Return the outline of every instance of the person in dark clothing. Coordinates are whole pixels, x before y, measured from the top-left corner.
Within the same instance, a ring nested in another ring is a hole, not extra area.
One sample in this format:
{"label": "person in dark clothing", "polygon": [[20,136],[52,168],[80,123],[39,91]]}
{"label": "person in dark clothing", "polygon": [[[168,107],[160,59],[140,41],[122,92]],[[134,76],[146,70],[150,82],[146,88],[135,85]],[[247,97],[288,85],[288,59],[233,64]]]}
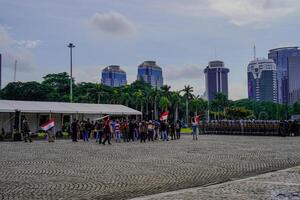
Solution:
{"label": "person in dark clothing", "polygon": [[104,126],[104,136],[105,138],[102,144],[105,145],[106,141],[108,141],[108,144],[111,145],[110,141],[112,132],[113,132],[112,129],[110,122],[110,121],[111,120],[107,119]]}
{"label": "person in dark clothing", "polygon": [[142,142],[146,142],[147,132],[148,132],[147,125],[145,121],[143,121],[140,125],[139,131],[140,133],[140,141]]}
{"label": "person in dark clothing", "polygon": [[168,141],[168,139],[169,141],[167,132],[168,128],[168,125],[166,121],[162,121],[164,122],[161,122],[160,130],[161,132],[163,142],[164,141]]}
{"label": "person in dark clothing", "polygon": [[170,132],[171,140],[176,140],[175,129],[175,124],[173,123],[171,123],[170,128]]}
{"label": "person in dark clothing", "polygon": [[132,121],[130,121],[129,126],[129,140],[135,141],[134,140],[135,127],[135,123]]}
{"label": "person in dark clothing", "polygon": [[74,119],[71,125],[72,136],[72,140],[73,142],[77,142],[77,134],[79,130],[78,131],[79,124],[78,126],[78,121],[75,120],[77,119]]}
{"label": "person in dark clothing", "polygon": [[21,126],[24,138],[24,140],[26,143],[28,139],[30,143],[31,142],[32,142],[30,131],[30,129],[28,123],[26,119],[24,119],[22,123],[22,126]]}
{"label": "person in dark clothing", "polygon": [[178,120],[175,125],[176,133],[176,138],[179,139],[180,139],[181,133],[181,129],[182,125],[181,127],[181,122]]}

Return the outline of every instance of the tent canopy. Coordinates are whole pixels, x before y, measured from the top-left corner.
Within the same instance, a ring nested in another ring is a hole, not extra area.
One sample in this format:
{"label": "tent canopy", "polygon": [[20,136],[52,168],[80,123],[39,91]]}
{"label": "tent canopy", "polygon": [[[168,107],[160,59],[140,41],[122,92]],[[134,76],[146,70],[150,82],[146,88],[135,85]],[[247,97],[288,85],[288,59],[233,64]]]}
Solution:
{"label": "tent canopy", "polygon": [[28,101],[3,100],[0,100],[0,113],[8,112],[12,112],[19,111],[25,113],[52,113],[75,114],[98,114],[121,115],[141,115],[142,113],[138,111],[122,105],[112,104],[99,104],[77,103],[53,102]]}

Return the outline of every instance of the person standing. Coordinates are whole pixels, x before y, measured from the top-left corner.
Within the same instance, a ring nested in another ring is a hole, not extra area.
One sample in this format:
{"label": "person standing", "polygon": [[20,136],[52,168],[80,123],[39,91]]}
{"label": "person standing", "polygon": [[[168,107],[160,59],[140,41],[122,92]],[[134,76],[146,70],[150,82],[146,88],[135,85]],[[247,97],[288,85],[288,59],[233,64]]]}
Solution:
{"label": "person standing", "polygon": [[154,141],[154,125],[150,119],[147,129],[148,129],[148,140],[150,141]]}
{"label": "person standing", "polygon": [[84,141],[88,141],[89,135],[89,125],[87,121],[84,121],[83,124],[83,139]]}
{"label": "person standing", "polygon": [[165,121],[164,120],[161,124],[161,128],[160,126],[161,132],[161,136],[163,141],[168,141],[167,128],[167,122]]}
{"label": "person standing", "polygon": [[111,134],[113,133],[110,121],[111,120],[107,119],[104,126],[104,136],[105,138],[102,144],[105,145],[106,141],[107,141],[110,146],[111,144],[110,140],[111,138]]}
{"label": "person standing", "polygon": [[198,140],[197,133],[198,135],[198,124],[197,123],[193,121],[192,124],[192,130],[193,140]]}
{"label": "person standing", "polygon": [[135,127],[135,125],[133,121],[131,120],[129,124],[129,140],[130,140],[134,141]]}
{"label": "person standing", "polygon": [[170,125],[170,132],[171,140],[176,140],[175,129],[175,124],[173,121]]}
{"label": "person standing", "polygon": [[176,138],[179,139],[180,139],[181,133],[181,126],[182,128],[181,123],[178,119],[175,126],[176,132]]}
{"label": "person standing", "polygon": [[72,140],[73,142],[77,142],[77,138],[78,128],[78,122],[74,117],[74,119],[71,125],[72,136]]}
{"label": "person standing", "polygon": [[146,142],[146,138],[148,130],[147,129],[147,125],[145,121],[142,121],[140,125],[140,131],[139,129],[140,135],[140,139],[141,143],[144,142],[145,143]]}
{"label": "person standing", "polygon": [[101,143],[102,145],[102,140],[104,133],[104,126],[105,124],[103,120],[102,120],[98,122],[99,136],[99,141],[98,139],[100,145]]}
{"label": "person standing", "polygon": [[[115,124],[115,137],[116,143],[120,143],[121,141],[121,126],[119,122],[119,120],[117,120]],[[122,124],[124,124],[123,122]]]}
{"label": "person standing", "polygon": [[28,139],[30,143],[31,142],[32,142],[30,131],[30,129],[27,121],[25,117],[22,123],[22,126],[21,126],[24,138],[24,140],[26,143]]}
{"label": "person standing", "polygon": [[54,142],[54,134],[55,130],[53,126],[52,128],[46,131],[48,136],[48,142]]}

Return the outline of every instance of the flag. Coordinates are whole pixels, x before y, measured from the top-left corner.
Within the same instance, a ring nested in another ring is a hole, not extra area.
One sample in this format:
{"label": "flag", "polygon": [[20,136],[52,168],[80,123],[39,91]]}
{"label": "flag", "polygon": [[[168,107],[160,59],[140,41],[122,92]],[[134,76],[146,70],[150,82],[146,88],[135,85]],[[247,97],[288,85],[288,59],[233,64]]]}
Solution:
{"label": "flag", "polygon": [[167,111],[165,111],[165,113],[164,111],[160,117],[160,121],[163,121],[168,119],[169,112]]}
{"label": "flag", "polygon": [[54,119],[51,119],[42,125],[41,126],[42,130],[47,131],[55,126],[55,124]]}
{"label": "flag", "polygon": [[195,123],[198,124],[199,123],[199,119],[200,115],[197,115],[195,118]]}

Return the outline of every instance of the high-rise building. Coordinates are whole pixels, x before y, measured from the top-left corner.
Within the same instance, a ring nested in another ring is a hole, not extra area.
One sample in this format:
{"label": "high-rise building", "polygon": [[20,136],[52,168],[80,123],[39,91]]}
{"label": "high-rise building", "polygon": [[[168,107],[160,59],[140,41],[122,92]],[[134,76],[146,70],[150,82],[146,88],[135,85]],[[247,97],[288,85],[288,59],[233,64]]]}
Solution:
{"label": "high-rise building", "polygon": [[283,47],[281,48],[271,49],[268,54],[268,58],[274,60],[275,63],[277,68],[277,77],[278,97],[278,102],[281,103],[287,104],[288,102],[289,91],[288,86],[288,57],[291,56],[295,56],[300,55],[300,51],[298,47]]}
{"label": "high-rise building", "polygon": [[0,91],[2,88],[2,56],[0,53]]}
{"label": "high-rise building", "polygon": [[248,74],[248,95],[249,99],[259,101],[267,101],[277,103],[277,80],[276,65],[272,59],[259,59],[257,58],[255,59],[249,63],[247,70]]}
{"label": "high-rise building", "polygon": [[216,94],[219,93],[223,93],[228,96],[228,77],[229,69],[224,67],[224,62],[220,61],[211,61],[207,67],[204,70],[206,81],[206,96],[208,101],[210,101],[214,99]]}
{"label": "high-rise building", "polygon": [[155,61],[146,61],[139,65],[138,68],[138,72],[137,79],[139,80],[143,80],[151,85],[151,86],[159,88],[163,86],[163,81],[162,68],[157,65]]}
{"label": "high-rise building", "polygon": [[123,86],[127,84],[126,72],[119,67],[121,66],[114,65],[110,65],[102,70],[102,76],[101,83],[108,86],[113,87],[118,87]]}
{"label": "high-rise building", "polygon": [[289,104],[293,104],[300,100],[300,55],[298,56],[289,56],[288,59],[288,100]]}

